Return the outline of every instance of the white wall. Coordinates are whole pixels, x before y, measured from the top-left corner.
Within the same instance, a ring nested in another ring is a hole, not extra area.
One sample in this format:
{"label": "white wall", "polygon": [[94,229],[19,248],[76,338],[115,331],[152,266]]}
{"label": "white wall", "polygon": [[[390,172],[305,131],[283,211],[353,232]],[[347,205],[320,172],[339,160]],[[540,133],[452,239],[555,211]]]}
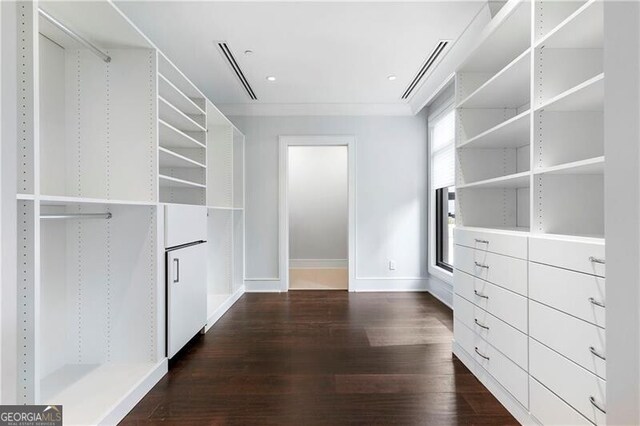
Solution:
{"label": "white wall", "polygon": [[[360,289],[390,289],[396,286],[410,288],[426,288],[427,262],[427,186],[427,152],[426,119],[422,114],[415,116],[377,117],[286,117],[230,117],[246,136],[246,273],[248,281],[259,279],[279,280],[278,261],[278,182],[279,135],[354,135],[356,139],[356,276],[361,282]],[[388,270],[388,260],[396,260],[397,266],[395,271]]]}
{"label": "white wall", "polygon": [[348,154],[346,146],[315,146],[309,147],[291,146],[288,153],[289,162],[288,166],[289,240],[289,256],[291,260],[342,260],[346,262],[348,255]]}

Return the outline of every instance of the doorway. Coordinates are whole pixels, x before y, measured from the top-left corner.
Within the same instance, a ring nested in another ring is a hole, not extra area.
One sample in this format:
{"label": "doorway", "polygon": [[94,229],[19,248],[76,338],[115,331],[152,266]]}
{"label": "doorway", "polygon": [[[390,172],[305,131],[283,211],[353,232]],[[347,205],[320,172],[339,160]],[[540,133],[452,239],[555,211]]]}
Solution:
{"label": "doorway", "polygon": [[354,166],[353,137],[335,136],[282,136],[280,140],[280,187],[281,191],[280,228],[281,251],[280,267],[283,290],[349,290],[353,275],[352,258],[354,234],[353,230],[354,176]]}

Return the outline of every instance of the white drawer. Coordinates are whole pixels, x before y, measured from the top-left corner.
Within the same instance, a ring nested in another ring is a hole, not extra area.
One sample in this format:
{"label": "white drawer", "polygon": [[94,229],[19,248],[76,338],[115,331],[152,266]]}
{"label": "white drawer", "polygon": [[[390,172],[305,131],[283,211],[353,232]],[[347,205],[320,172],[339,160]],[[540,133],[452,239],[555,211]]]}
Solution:
{"label": "white drawer", "polygon": [[606,382],[588,371],[534,340],[530,338],[530,374],[541,383],[588,419],[598,425],[606,424],[606,415],[592,404],[589,398],[594,398],[595,404],[606,410],[605,404],[606,398]]}
{"label": "white drawer", "polygon": [[489,343],[517,364],[524,369],[528,369],[528,344],[526,335],[458,295],[454,295],[454,309],[455,319],[461,322],[485,339]]}
{"label": "white drawer", "polygon": [[165,206],[165,248],[173,247],[198,241],[207,241],[207,208],[204,206],[196,206],[171,204]]}
{"label": "white drawer", "polygon": [[527,262],[523,260],[457,245],[455,248],[455,268],[525,296],[527,295]]}
{"label": "white drawer", "polygon": [[531,378],[529,382],[530,386],[530,413],[543,425],[564,425],[587,426],[593,426],[588,420],[542,385],[535,379]]}
{"label": "white drawer", "polygon": [[604,263],[597,263],[598,260],[604,261],[605,257],[605,243],[587,242],[547,238],[541,237],[531,237],[529,240],[529,260],[531,261],[596,275],[605,277],[605,267]]}
{"label": "white drawer", "polygon": [[456,320],[454,323],[454,337],[456,342],[485,370],[494,378],[524,406],[528,408],[528,376],[526,372],[462,323]]}
{"label": "white drawer", "polygon": [[602,378],[606,379],[606,362],[592,352],[590,348],[598,354],[604,357],[606,353],[605,334],[606,330],[533,301],[529,302],[529,335],[547,346],[551,348]]}
{"label": "white drawer", "polygon": [[455,269],[454,271],[454,284],[456,293],[505,322],[525,333],[527,332],[527,299],[524,297],[483,280]]}
{"label": "white drawer", "polygon": [[592,323],[601,327],[605,327],[605,308],[591,302],[605,304],[605,278],[571,271],[534,263],[529,263],[529,297],[532,299]]}
{"label": "white drawer", "polygon": [[490,232],[471,230],[457,227],[454,231],[454,241],[456,244],[481,250],[515,257],[526,260],[528,250],[527,237],[523,235],[522,236],[502,233],[498,232]]}

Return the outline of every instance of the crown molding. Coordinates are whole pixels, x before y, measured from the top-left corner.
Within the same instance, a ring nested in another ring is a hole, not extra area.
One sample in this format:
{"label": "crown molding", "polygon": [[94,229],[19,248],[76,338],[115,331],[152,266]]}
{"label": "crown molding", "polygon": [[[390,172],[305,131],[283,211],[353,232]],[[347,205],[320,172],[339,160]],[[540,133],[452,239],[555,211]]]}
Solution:
{"label": "crown molding", "polygon": [[407,103],[369,104],[363,104],[334,103],[326,104],[321,103],[315,104],[286,104],[264,103],[247,103],[243,104],[219,104],[217,105],[221,112],[227,116],[373,116],[377,115],[382,116],[409,116],[414,115],[411,106]]}

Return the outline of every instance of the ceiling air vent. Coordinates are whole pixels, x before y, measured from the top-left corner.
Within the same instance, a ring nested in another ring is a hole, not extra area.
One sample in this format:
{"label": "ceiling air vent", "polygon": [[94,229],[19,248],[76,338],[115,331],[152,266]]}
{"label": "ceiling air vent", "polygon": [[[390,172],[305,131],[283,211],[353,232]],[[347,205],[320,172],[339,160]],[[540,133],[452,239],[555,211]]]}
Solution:
{"label": "ceiling air vent", "polygon": [[416,89],[423,78],[441,56],[444,51],[448,45],[450,41],[440,40],[434,49],[428,57],[428,58],[422,66],[403,94],[401,98],[405,100],[410,98],[414,90]]}
{"label": "ceiling air vent", "polygon": [[250,98],[253,100],[257,100],[257,97],[232,53],[228,46],[226,42],[217,42],[218,49],[219,49],[223,57],[227,62],[245,90]]}

